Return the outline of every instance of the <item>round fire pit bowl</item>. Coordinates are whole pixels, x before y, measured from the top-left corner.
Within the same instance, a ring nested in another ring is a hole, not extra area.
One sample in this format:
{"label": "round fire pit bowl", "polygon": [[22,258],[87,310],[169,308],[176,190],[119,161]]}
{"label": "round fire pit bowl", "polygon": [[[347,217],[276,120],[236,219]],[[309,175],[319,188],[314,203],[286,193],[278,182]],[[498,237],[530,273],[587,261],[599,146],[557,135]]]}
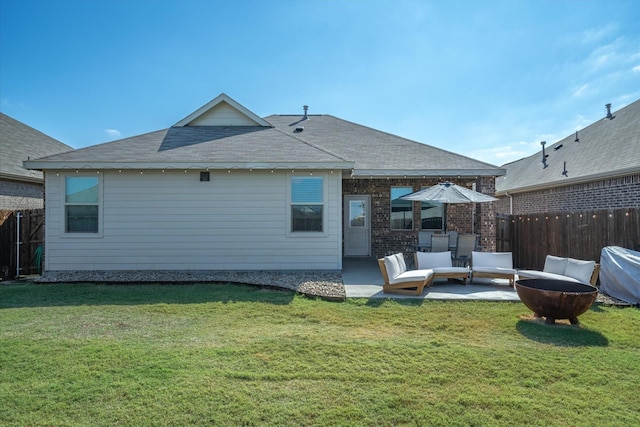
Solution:
{"label": "round fire pit bowl", "polygon": [[568,319],[572,325],[579,324],[577,317],[587,311],[593,304],[597,296],[598,290],[594,286],[562,280],[540,279],[524,279],[516,281],[515,288],[522,302],[535,313],[535,317],[546,317],[545,324],[555,324],[555,319]]}

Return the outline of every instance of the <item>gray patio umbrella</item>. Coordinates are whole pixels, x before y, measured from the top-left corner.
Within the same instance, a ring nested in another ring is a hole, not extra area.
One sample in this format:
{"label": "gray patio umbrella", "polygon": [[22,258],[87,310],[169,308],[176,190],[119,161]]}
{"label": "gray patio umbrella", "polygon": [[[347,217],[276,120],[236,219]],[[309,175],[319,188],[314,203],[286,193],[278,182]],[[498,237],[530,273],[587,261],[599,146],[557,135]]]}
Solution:
{"label": "gray patio umbrella", "polygon": [[448,204],[459,203],[478,203],[495,201],[499,199],[486,195],[449,182],[443,182],[422,190],[401,197],[399,199],[415,201],[434,201]]}

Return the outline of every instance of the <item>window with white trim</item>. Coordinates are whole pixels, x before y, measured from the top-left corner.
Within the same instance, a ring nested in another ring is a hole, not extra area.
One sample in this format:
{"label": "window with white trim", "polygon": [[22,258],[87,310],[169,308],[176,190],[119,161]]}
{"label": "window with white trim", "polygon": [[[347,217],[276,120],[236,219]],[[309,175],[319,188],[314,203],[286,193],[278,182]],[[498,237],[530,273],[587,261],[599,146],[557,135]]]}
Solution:
{"label": "window with white trim", "polygon": [[95,176],[67,176],[65,179],[65,197],[64,201],[65,209],[65,233],[99,233],[99,177]]}
{"label": "window with white trim", "polygon": [[291,201],[291,232],[323,232],[324,222],[324,177],[320,176],[292,176],[290,181],[291,185],[290,191]]}

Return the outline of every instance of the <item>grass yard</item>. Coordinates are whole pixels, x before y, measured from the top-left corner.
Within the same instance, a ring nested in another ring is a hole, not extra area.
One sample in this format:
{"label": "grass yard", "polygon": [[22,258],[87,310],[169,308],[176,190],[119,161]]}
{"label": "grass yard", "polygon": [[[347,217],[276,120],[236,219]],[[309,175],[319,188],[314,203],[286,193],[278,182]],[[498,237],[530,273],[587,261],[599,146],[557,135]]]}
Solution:
{"label": "grass yard", "polygon": [[466,426],[470,425],[593,426],[640,426],[640,309],[596,306],[580,317],[581,326],[549,326],[533,321],[527,308],[519,303],[354,300],[342,303],[308,299],[287,292],[228,285],[146,285],[128,286],[83,284],[41,285],[18,284],[0,286],[0,426],[36,426],[287,425]]}

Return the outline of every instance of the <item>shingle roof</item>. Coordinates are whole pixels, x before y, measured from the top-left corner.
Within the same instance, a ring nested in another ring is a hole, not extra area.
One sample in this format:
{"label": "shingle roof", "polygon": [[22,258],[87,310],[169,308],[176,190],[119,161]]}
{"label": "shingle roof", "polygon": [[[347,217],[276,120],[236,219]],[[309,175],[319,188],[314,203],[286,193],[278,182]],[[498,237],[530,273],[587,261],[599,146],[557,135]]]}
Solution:
{"label": "shingle roof", "polygon": [[575,141],[576,135],[572,134],[553,144],[545,147],[545,152],[548,156],[546,169],[542,163],[542,152],[503,166],[507,171],[506,175],[496,180],[496,194],[501,195],[526,191],[595,180],[640,172],[640,99],[612,114],[614,119],[603,118],[578,131],[579,142]]}
{"label": "shingle roof", "polygon": [[0,112],[0,176],[16,180],[42,181],[42,172],[28,170],[23,167],[23,161],[29,158],[35,159],[57,153],[65,152],[73,149],[73,148]]}
{"label": "shingle roof", "polygon": [[195,126],[193,127],[175,127],[76,150],[72,152],[39,159],[38,163],[47,162],[51,168],[63,167],[98,168],[117,165],[135,167],[142,167],[146,164],[150,167],[194,167],[198,164],[202,167],[250,167],[253,163],[257,168],[261,164],[280,164],[284,167],[291,164],[347,163],[343,159],[273,128],[250,126]]}
{"label": "shingle roof", "polygon": [[[112,167],[191,168],[338,168],[352,170],[353,176],[498,176],[504,173],[504,169],[457,154],[426,145],[328,115],[311,115],[304,121],[302,116],[274,115],[261,119],[262,126],[188,126],[223,101],[229,103],[230,98],[223,94],[171,128],[81,149],[65,154],[52,156],[29,163],[30,167],[47,169],[68,168],[107,168]],[[235,109],[244,114],[241,106]]]}
{"label": "shingle roof", "polygon": [[[264,118],[272,125],[286,133],[293,134],[305,140],[318,145],[344,158],[355,161],[354,175],[427,175],[431,176],[454,175],[464,175],[469,176],[488,175],[495,176],[504,173],[497,166],[404,138],[328,115],[309,115],[307,120],[302,120],[302,116],[280,115],[274,115]],[[300,132],[296,132],[296,128],[305,128]]]}

